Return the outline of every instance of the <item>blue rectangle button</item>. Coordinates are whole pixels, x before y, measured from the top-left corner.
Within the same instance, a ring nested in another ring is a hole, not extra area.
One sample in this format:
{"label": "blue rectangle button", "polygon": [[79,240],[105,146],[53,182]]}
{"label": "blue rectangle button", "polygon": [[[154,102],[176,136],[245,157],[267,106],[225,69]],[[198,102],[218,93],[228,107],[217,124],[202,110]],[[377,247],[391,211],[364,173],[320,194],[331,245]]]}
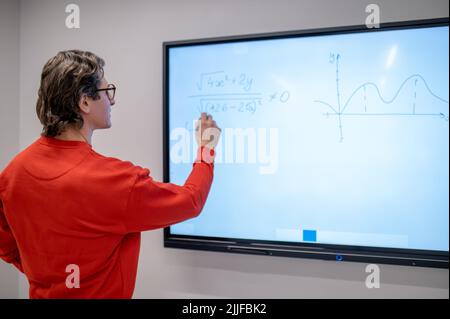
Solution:
{"label": "blue rectangle button", "polygon": [[315,230],[303,230],[303,241],[314,242],[318,241],[317,240],[317,235]]}

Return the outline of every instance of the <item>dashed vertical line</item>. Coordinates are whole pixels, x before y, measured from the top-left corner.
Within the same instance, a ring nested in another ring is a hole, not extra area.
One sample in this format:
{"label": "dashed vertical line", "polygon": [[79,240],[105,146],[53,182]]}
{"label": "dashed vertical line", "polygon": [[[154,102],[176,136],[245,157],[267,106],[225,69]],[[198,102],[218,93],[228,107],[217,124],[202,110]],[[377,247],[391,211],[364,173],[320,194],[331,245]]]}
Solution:
{"label": "dashed vertical line", "polygon": [[342,124],[341,117],[341,103],[340,99],[339,76],[339,66],[340,54],[337,54],[336,59],[336,88],[337,92],[338,112],[339,122],[340,138],[340,142],[344,141],[343,140]]}
{"label": "dashed vertical line", "polygon": [[415,114],[416,109],[416,105],[417,91],[417,85],[418,79],[415,79],[414,84],[414,95],[413,108],[413,112],[411,113]]}

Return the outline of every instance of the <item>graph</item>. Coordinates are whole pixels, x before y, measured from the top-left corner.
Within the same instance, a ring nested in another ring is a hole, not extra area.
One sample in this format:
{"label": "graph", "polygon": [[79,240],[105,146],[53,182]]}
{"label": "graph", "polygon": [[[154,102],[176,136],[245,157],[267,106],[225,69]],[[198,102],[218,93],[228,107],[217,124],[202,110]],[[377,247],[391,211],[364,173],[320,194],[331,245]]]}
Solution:
{"label": "graph", "polygon": [[[332,104],[322,100],[314,100],[314,102],[327,106],[328,110],[323,116],[338,116],[339,136],[339,141],[343,142],[344,138],[343,129],[343,117],[349,116],[356,117],[360,116],[363,117],[373,116],[380,117],[411,117],[415,116],[426,117],[434,117],[449,122],[448,107],[449,101],[433,92],[426,80],[421,74],[413,74],[407,77],[400,85],[393,96],[389,99],[383,96],[378,85],[373,82],[366,82],[356,87],[345,102],[343,103],[341,90],[340,65],[341,55],[331,53],[329,63],[335,64],[336,76],[336,104]],[[411,97],[411,106],[407,112],[395,112],[395,108],[386,112],[374,112],[368,109],[368,100],[367,98],[369,90],[374,90],[382,104],[387,105],[392,104],[396,101],[400,94],[407,86],[412,86],[413,93]],[[442,105],[442,110],[434,112],[417,112],[417,92],[420,84],[423,86],[428,94]],[[362,104],[360,112],[348,112],[347,110],[350,103],[353,99],[359,96],[358,93],[362,93]],[[447,108],[444,108],[446,104]]]}

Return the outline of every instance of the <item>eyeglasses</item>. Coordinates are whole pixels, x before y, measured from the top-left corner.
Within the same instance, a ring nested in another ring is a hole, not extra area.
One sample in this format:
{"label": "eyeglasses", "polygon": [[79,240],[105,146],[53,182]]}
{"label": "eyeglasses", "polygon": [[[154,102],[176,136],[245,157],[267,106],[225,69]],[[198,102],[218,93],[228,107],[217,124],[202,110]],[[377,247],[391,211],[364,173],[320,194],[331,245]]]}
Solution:
{"label": "eyeglasses", "polygon": [[106,91],[108,97],[111,102],[114,99],[116,90],[116,86],[113,84],[109,84],[107,88],[101,89],[97,89],[96,92],[102,91]]}

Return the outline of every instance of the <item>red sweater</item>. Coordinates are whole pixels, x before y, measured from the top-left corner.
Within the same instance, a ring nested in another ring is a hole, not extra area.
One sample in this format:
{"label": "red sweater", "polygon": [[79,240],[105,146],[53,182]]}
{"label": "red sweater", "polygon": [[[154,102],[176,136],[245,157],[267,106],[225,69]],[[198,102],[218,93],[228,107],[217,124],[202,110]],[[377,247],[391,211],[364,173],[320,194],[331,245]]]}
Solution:
{"label": "red sweater", "polygon": [[[149,170],[117,159],[103,156],[97,153],[85,142],[57,140],[53,138],[41,137],[12,161],[0,175],[0,257],[7,262],[13,264],[27,276],[30,286],[30,298],[131,298],[134,290],[140,246],[140,232],[164,227],[197,216],[204,206],[213,178],[213,165],[203,161],[194,163],[192,172],[183,186],[154,181],[149,175]],[[66,279],[75,273],[72,268],[66,269],[67,265],[78,265],[80,288],[67,288]]]}

